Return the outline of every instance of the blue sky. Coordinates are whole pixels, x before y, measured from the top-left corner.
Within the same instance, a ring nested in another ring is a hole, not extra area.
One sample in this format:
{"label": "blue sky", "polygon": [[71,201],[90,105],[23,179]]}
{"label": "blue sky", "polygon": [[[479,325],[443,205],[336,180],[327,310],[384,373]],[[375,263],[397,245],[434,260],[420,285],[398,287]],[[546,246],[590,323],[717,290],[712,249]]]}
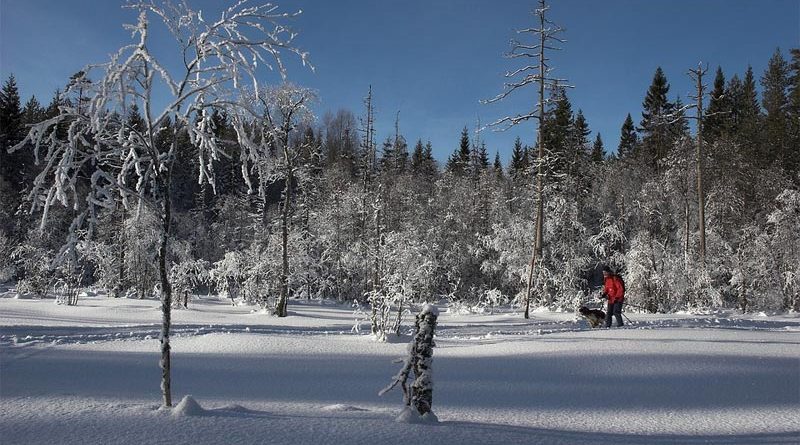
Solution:
{"label": "blue sky", "polygon": [[[515,28],[533,26],[533,0],[381,0],[302,0],[277,2],[285,10],[303,9],[304,13],[292,25],[300,34],[297,43],[310,53],[317,72],[313,73],[295,63],[288,63],[290,81],[318,90],[321,100],[318,109],[320,117],[327,110],[350,108],[357,116],[362,113],[362,101],[371,83],[374,91],[379,142],[394,131],[395,114],[400,110],[400,130],[412,145],[419,138],[432,141],[437,158],[444,159],[456,148],[461,128],[529,109],[536,101],[534,90],[522,91],[499,104],[483,105],[478,101],[495,96],[502,88],[504,72],[515,65],[502,57]],[[735,72],[741,76],[749,63],[759,78],[777,46],[788,56],[788,48],[800,46],[800,0],[683,0],[661,1],[637,0],[555,0],[551,2],[551,18],[566,29],[564,50],[552,56],[556,75],[566,78],[576,87],[568,92],[575,110],[582,109],[593,132],[601,132],[607,148],[617,147],[620,126],[628,112],[638,124],[641,117],[641,103],[657,66],[662,66],[671,85],[670,99],[680,95],[685,102],[692,86],[686,72],[700,61],[710,64],[709,85],[718,64],[729,79]],[[102,62],[130,38],[120,25],[135,21],[134,12],[120,8],[122,2],[107,0],[0,0],[0,73],[4,81],[13,72],[24,100],[34,93],[41,103],[49,102],[55,89],[64,85],[69,76],[88,63]],[[492,156],[497,149],[506,162],[516,135],[530,145],[535,139],[535,123],[530,122],[503,133],[486,132],[482,136]],[[189,1],[208,18],[218,13],[222,1]],[[264,75],[268,81],[277,82],[277,76]]]}

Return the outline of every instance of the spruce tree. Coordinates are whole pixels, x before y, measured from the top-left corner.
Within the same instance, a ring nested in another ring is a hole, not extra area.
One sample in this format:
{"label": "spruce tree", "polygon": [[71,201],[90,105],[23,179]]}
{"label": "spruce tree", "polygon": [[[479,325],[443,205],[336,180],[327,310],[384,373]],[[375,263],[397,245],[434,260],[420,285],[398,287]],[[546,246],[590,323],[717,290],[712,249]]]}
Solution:
{"label": "spruce tree", "polygon": [[777,162],[784,168],[789,165],[790,155],[788,128],[788,107],[789,103],[787,93],[789,86],[789,67],[778,48],[776,49],[761,80],[763,88],[762,103],[766,113],[764,121],[764,144],[759,154],[768,162]]}
{"label": "spruce tree", "polygon": [[427,141],[425,146],[424,153],[424,163],[423,172],[431,181],[435,180],[439,172],[437,162],[432,153],[432,145],[430,141]]}
{"label": "spruce tree", "polygon": [[660,161],[666,157],[672,142],[672,136],[671,131],[674,127],[669,124],[674,105],[668,101],[667,96],[670,87],[661,67],[657,67],[656,71],[643,103],[642,120],[640,124],[642,131],[642,137],[640,154],[644,159],[654,170],[658,170]]}
{"label": "spruce tree", "polygon": [[572,153],[571,165],[573,174],[580,174],[581,168],[576,169],[576,164],[583,165],[589,157],[589,136],[591,133],[587,122],[581,110],[579,108],[574,120],[570,139],[572,145],[571,149]]}
{"label": "spruce tree", "polygon": [[25,136],[23,121],[23,112],[21,105],[19,93],[15,78],[12,73],[6,81],[0,91],[0,177],[9,182],[15,195],[25,187],[25,172],[32,167],[26,164],[26,158],[25,153],[29,150],[18,150],[12,153],[8,153],[9,149],[19,143]]}
{"label": "spruce tree", "polygon": [[395,169],[395,163],[396,159],[395,152],[395,145],[390,137],[387,136],[386,140],[382,143],[382,150],[380,162],[382,172],[393,172]]}
{"label": "spruce tree", "polygon": [[496,151],[496,153],[494,161],[493,168],[495,175],[498,180],[503,179],[504,176],[502,163],[500,158],[499,151]]}
{"label": "spruce tree", "polygon": [[38,101],[35,96],[31,96],[23,109],[23,124],[26,126],[34,124],[40,122],[44,120],[46,115],[45,110]]}
{"label": "spruce tree", "polygon": [[593,144],[591,155],[591,161],[595,163],[601,163],[605,158],[606,154],[600,132],[598,133]]}
{"label": "spruce tree", "polygon": [[634,124],[631,116],[629,112],[621,128],[621,133],[619,146],[617,155],[619,159],[629,159],[637,156],[638,138]]}
{"label": "spruce tree", "polygon": [[424,148],[423,144],[422,139],[418,139],[413,151],[411,158],[411,169],[415,174],[419,174],[422,170],[423,165],[425,160],[424,153]]}
{"label": "spruce tree", "polygon": [[789,105],[788,109],[789,119],[789,146],[791,151],[788,155],[787,169],[792,173],[795,173],[793,177],[796,183],[800,183],[800,156],[800,48],[794,48],[790,50],[791,56],[789,86]]}
{"label": "spruce tree", "polygon": [[710,94],[709,104],[705,112],[703,127],[703,131],[704,139],[710,146],[725,133],[729,130],[727,127],[731,110],[730,104],[731,102],[729,95],[726,91],[726,86],[724,74],[720,66],[718,67],[716,73],[712,90]]}
{"label": "spruce tree", "polygon": [[550,166],[554,174],[565,174],[574,158],[572,147],[574,120],[571,104],[564,88],[555,88],[550,97],[551,108],[546,111],[542,126],[542,136],[544,145],[554,156],[553,162]]}
{"label": "spruce tree", "polygon": [[489,167],[490,163],[488,155],[485,144],[482,140],[479,146],[474,147],[474,157],[473,155],[474,163],[473,170],[476,174],[482,171],[484,171]]}
{"label": "spruce tree", "polygon": [[523,176],[528,167],[528,155],[524,149],[519,136],[515,140],[511,158],[509,165],[509,175],[513,178],[517,178]]}
{"label": "spruce tree", "polygon": [[472,152],[471,147],[468,131],[466,125],[461,132],[459,147],[457,154],[458,171],[465,174],[470,165],[471,156]]}
{"label": "spruce tree", "polygon": [[739,141],[743,145],[745,154],[752,158],[763,160],[759,155],[759,148],[761,141],[762,127],[762,117],[755,80],[752,67],[748,66],[744,76],[742,93],[733,109],[738,110]]}

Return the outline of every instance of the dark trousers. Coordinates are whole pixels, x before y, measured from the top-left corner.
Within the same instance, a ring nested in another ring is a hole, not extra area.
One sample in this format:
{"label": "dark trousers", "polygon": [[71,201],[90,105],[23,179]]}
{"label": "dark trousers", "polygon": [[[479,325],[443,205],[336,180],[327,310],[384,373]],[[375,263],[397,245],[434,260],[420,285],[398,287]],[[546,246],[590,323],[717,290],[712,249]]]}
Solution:
{"label": "dark trousers", "polygon": [[612,319],[612,313],[615,317],[617,322],[616,326],[619,327],[623,326],[623,321],[621,316],[623,303],[622,301],[618,301],[613,304],[609,303],[606,313],[605,324],[606,327],[611,327]]}

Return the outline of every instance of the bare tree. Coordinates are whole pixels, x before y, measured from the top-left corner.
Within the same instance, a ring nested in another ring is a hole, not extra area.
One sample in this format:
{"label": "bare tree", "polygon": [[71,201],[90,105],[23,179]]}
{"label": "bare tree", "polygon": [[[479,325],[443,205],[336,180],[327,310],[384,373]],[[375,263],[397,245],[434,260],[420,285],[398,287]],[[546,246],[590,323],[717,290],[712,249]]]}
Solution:
{"label": "bare tree", "polygon": [[[213,131],[212,110],[235,106],[234,94],[246,82],[252,82],[257,92],[257,67],[273,68],[285,77],[285,68],[281,60],[282,52],[295,53],[305,65],[307,54],[293,47],[295,35],[283,22],[297,14],[280,13],[275,5],[248,6],[244,0],[223,11],[218,21],[206,21],[200,11],[194,11],[184,2],[146,0],[125,6],[138,12],[138,23],[125,26],[133,34],[134,42],[119,49],[106,64],[88,66],[81,75],[87,79],[96,72],[100,79],[91,83],[74,81],[69,88],[79,88],[89,98],[88,103],[61,107],[59,115],[33,126],[26,139],[17,148],[29,143],[33,146],[37,162],[44,161],[44,167],[36,179],[31,194],[34,209],[43,208],[43,224],[48,210],[56,200],[67,206],[79,207],[77,181],[91,171],[89,192],[85,198],[86,205],[74,220],[72,233],[87,224],[92,228],[98,206],[111,210],[120,202],[125,206],[149,207],[160,217],[160,238],[158,256],[162,313],[161,357],[163,405],[171,407],[170,370],[170,337],[172,294],[166,265],[172,215],[169,192],[179,132],[187,132],[199,153],[199,181],[214,186],[213,161],[221,154]],[[151,54],[151,26],[162,24],[174,38],[174,59],[180,67],[174,70]],[[140,128],[133,128],[124,117],[135,103],[143,113],[144,123]],[[65,138],[58,129],[68,128]]]}
{"label": "bare tree", "polygon": [[697,69],[690,69],[688,73],[696,83],[697,92],[695,97],[696,101],[696,114],[695,118],[697,123],[696,146],[696,189],[698,204],[698,210],[700,254],[701,265],[705,267],[706,261],[705,200],[703,186],[703,168],[702,164],[703,160],[703,99],[706,86],[703,82],[703,76],[708,72],[708,65],[704,68],[700,62]]}
{"label": "bare tree", "polygon": [[542,255],[543,211],[543,180],[546,149],[542,132],[542,124],[545,117],[545,106],[553,99],[545,98],[545,90],[568,87],[563,80],[551,76],[552,68],[548,63],[550,59],[546,55],[546,51],[559,50],[558,44],[566,41],[557,36],[564,30],[547,19],[546,14],[549,9],[545,0],[539,0],[539,7],[532,12],[538,17],[538,27],[516,30],[517,34],[529,34],[534,37],[535,43],[524,43],[515,39],[511,39],[511,51],[505,56],[512,59],[532,59],[537,62],[506,73],[505,78],[510,79],[506,84],[503,92],[483,103],[491,103],[500,101],[519,89],[533,85],[538,85],[538,101],[532,110],[512,116],[502,117],[489,125],[503,131],[523,122],[533,119],[538,120],[537,141],[538,150],[536,166],[536,220],[533,252],[531,258],[526,290],[524,318],[530,318],[530,295],[537,261]]}

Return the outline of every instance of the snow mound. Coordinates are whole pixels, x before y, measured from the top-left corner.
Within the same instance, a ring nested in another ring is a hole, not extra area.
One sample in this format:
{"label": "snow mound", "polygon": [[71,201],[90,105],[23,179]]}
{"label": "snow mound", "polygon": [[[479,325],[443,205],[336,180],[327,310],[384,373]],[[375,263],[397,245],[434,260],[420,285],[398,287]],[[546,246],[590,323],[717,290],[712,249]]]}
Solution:
{"label": "snow mound", "polygon": [[361,408],[355,406],[343,404],[335,404],[331,405],[325,406],[321,409],[324,411],[331,412],[349,412],[364,411],[368,411],[367,409]]}
{"label": "snow mound", "polygon": [[419,414],[416,410],[410,407],[406,407],[395,420],[397,423],[418,424],[438,424],[439,422],[438,418],[433,412],[429,412],[421,416]]}
{"label": "snow mound", "polygon": [[202,408],[196,400],[190,395],[186,395],[176,407],[172,410],[171,415],[179,417],[185,417],[202,416],[205,414],[206,410]]}

